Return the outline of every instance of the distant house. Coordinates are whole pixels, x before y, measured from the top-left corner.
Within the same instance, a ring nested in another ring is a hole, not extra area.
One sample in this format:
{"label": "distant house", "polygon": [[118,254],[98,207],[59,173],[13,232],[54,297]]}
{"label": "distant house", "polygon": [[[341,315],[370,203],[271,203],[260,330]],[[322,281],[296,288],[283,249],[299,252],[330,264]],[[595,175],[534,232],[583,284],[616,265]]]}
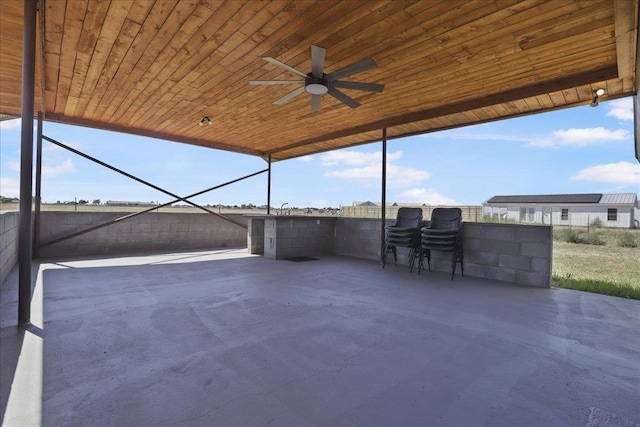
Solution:
{"label": "distant house", "polygon": [[636,193],[619,193],[611,194],[593,193],[591,194],[521,195],[494,196],[483,203],[483,216],[497,217],[504,220],[513,220],[522,222],[555,225],[587,226],[598,218],[605,227],[632,228],[637,227],[640,216],[638,212],[638,198]]}
{"label": "distant house", "polygon": [[371,207],[375,207],[380,205],[370,201],[365,201],[367,202],[353,202],[353,206]]}

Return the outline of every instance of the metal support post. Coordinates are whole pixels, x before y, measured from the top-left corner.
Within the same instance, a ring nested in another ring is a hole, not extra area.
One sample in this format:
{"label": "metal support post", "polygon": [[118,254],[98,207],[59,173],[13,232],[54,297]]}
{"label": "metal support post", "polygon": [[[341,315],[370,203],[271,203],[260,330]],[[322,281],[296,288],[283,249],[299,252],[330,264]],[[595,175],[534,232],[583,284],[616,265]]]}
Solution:
{"label": "metal support post", "polygon": [[381,263],[384,257],[385,243],[385,236],[386,214],[386,176],[387,160],[386,162],[387,154],[387,129],[383,127],[382,140],[382,170],[381,193],[381,259]]}
{"label": "metal support post", "polygon": [[18,308],[18,325],[25,326],[30,325],[31,287],[31,265],[32,255],[31,246],[32,242],[31,235],[33,148],[33,128],[34,106],[36,23],[36,12],[37,2],[33,0],[24,0],[24,9],[23,49],[22,76],[21,111],[22,124],[21,131],[20,191],[20,204],[18,253],[19,275]]}
{"label": "metal support post", "polygon": [[41,210],[41,195],[42,147],[43,119],[42,112],[38,112],[38,118],[36,156],[35,191],[34,210],[33,247],[33,257],[38,258],[38,247],[40,240],[41,222],[41,218],[40,214]]}
{"label": "metal support post", "polygon": [[268,158],[268,176],[267,181],[268,179],[267,186],[267,212],[268,216],[270,214],[271,194],[271,155],[269,155]]}

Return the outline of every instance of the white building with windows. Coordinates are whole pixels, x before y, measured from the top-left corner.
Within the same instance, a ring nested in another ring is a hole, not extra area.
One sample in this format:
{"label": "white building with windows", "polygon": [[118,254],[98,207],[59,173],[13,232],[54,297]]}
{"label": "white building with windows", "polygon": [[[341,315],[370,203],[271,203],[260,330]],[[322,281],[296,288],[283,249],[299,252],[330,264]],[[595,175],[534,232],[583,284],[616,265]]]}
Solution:
{"label": "white building with windows", "polygon": [[640,215],[637,193],[616,193],[610,194],[592,193],[588,194],[523,195],[494,196],[483,203],[483,215],[506,220],[512,220],[527,223],[534,223],[552,225],[590,226],[597,217],[604,227],[630,228],[639,227]]}

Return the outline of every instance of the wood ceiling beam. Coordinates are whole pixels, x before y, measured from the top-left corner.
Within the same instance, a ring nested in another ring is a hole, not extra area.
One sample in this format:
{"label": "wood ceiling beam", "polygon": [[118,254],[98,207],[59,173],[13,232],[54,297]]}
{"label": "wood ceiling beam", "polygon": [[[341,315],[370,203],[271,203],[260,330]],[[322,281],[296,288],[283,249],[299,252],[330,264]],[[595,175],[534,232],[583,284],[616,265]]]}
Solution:
{"label": "wood ceiling beam", "polygon": [[50,113],[45,114],[44,120],[48,121],[110,131],[147,137],[195,145],[210,148],[257,156],[262,156],[261,152],[242,147],[214,141],[188,137],[183,137],[167,133],[158,132],[142,129],[105,123],[78,118],[68,117],[62,114]]}
{"label": "wood ceiling beam", "polygon": [[[615,37],[616,41],[617,62],[620,76],[634,76],[634,68],[637,72],[637,65],[634,61],[634,57],[637,61],[636,53],[638,36],[637,30],[638,26],[638,1],[622,0],[614,0]],[[629,79],[623,82],[623,91],[632,91],[637,84]]]}
{"label": "wood ceiling beam", "polygon": [[601,68],[578,74],[566,76],[561,78],[503,92],[483,97],[427,109],[353,127],[290,144],[270,150],[262,152],[263,156],[270,155],[303,146],[366,132],[404,124],[462,112],[522,99],[584,85],[599,81],[607,80],[618,76],[618,67],[614,65],[605,68]]}

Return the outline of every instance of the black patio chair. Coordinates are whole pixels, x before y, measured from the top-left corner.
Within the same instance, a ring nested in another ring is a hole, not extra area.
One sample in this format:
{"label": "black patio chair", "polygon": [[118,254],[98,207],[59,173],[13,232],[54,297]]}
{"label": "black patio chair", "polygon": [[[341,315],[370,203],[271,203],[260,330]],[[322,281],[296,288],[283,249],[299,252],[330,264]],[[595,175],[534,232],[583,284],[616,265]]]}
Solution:
{"label": "black patio chair", "polygon": [[463,250],[462,219],[462,212],[460,208],[437,208],[433,210],[431,220],[429,226],[421,229],[421,239],[419,251],[419,260],[418,275],[424,267],[422,262],[426,256],[428,264],[429,271],[431,271],[431,251],[434,250],[452,252],[452,269],[451,278],[453,281],[457,262],[460,262],[462,275],[464,277]]}
{"label": "black patio chair", "polygon": [[419,250],[420,240],[420,229],[422,225],[422,208],[409,208],[403,207],[398,210],[396,221],[393,225],[385,226],[385,242],[384,251],[382,259],[383,269],[385,266],[389,252],[393,252],[395,265],[397,265],[397,247],[403,247],[410,248],[409,261],[410,271],[412,271]]}

